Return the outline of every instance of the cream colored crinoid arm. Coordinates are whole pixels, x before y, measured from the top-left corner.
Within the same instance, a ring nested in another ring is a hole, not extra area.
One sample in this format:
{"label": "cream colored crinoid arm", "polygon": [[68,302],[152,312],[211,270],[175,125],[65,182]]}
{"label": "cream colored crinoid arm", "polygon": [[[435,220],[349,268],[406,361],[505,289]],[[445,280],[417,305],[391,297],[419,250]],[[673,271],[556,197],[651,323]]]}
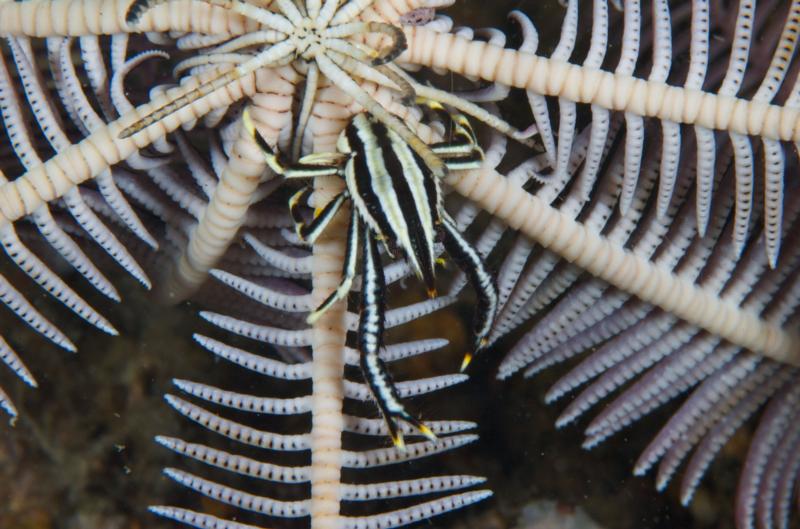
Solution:
{"label": "cream colored crinoid arm", "polygon": [[397,60],[429,67],[445,69],[454,73],[478,77],[510,86],[534,91],[543,95],[563,97],[575,102],[597,105],[610,110],[629,112],[645,117],[651,117],[720,130],[784,141],[800,142],[800,108],[787,107],[679,87],[557,61],[520,51],[501,48],[485,42],[471,41],[453,34],[437,33],[423,27],[406,27],[405,30],[408,48]]}
{"label": "cream colored crinoid arm", "polygon": [[638,256],[585,227],[578,222],[525,191],[520,185],[492,170],[479,170],[448,177],[448,182],[460,193],[513,228],[597,277],[691,323],[742,347],[779,361],[800,366],[800,336],[763,321],[756,315],[740,308],[643,258]]}
{"label": "cream colored crinoid arm", "polygon": [[197,288],[205,279],[209,270],[223,255],[244,221],[246,213],[266,169],[264,158],[258,146],[240,119],[239,136],[233,145],[229,159],[208,205],[205,209],[199,223],[192,232],[188,243],[162,292],[162,296],[169,302],[177,302],[183,300]]}
{"label": "cream colored crinoid arm", "polygon": [[122,33],[155,31],[160,32],[177,31],[207,34],[227,34],[234,35],[256,30],[258,24],[226,9],[188,0],[179,0],[158,6],[144,14],[134,28],[126,22],[125,17],[132,0],[32,0],[28,2],[0,2],[0,34],[7,36],[45,37],[60,36],[105,35]]}
{"label": "cream colored crinoid arm", "polygon": [[[343,381],[345,340],[347,333],[346,320],[346,303],[336,303],[313,324],[312,352],[314,358],[312,376],[313,391],[312,404],[311,452],[312,456],[310,481],[311,485],[310,511],[314,529],[338,529],[340,525],[340,503],[342,455],[342,433],[344,429],[343,403],[344,395]],[[338,286],[345,254],[348,213],[349,209],[346,204],[313,245],[311,307],[319,306]],[[344,181],[337,176],[315,178],[313,199],[316,204],[325,204],[344,189]],[[309,120],[310,133],[315,137],[313,152],[335,152],[338,134],[320,135],[314,133],[321,119],[312,113]],[[334,100],[344,95],[327,96],[329,90],[322,89],[318,95],[321,101]],[[340,131],[346,121],[333,126]]]}
{"label": "cream colored crinoid arm", "polygon": [[[343,384],[345,339],[346,338],[345,303],[337,303],[322,315],[314,324],[312,343],[313,356],[312,381],[313,386],[312,405],[311,450],[312,457],[310,478],[311,488],[310,509],[313,527],[320,529],[335,529],[339,528],[342,454],[342,434],[344,427],[344,419],[342,410],[344,390]],[[323,302],[339,284],[344,256],[347,215],[340,213],[317,240],[313,248],[312,261],[312,306],[316,306]],[[344,188],[343,179],[334,176],[315,178],[314,193],[319,201],[330,200]]]}
{"label": "cream colored crinoid arm", "polygon": [[[313,387],[311,449],[312,456],[311,475],[311,525],[316,529],[340,529],[342,520],[340,513],[341,473],[343,454],[341,440],[344,423],[342,412],[345,339],[348,332],[345,319],[346,303],[340,301],[328,309],[313,325]],[[313,247],[312,264],[312,307],[318,307],[339,286],[345,254],[349,206],[345,205],[317,239]],[[333,152],[336,148],[336,138],[354,113],[363,110],[357,102],[335,86],[326,86],[319,90],[315,110],[309,120],[309,133],[314,139],[313,152]],[[418,128],[417,116],[393,100],[394,94],[389,90],[368,85],[367,90],[372,98],[411,126],[424,141],[432,139],[429,127]],[[319,177],[314,180],[313,205],[326,204],[344,189],[344,179],[336,177]]]}
{"label": "cream colored crinoid arm", "polygon": [[228,105],[255,91],[254,76],[246,76],[218,90],[206,97],[195,101],[170,116],[143,129],[133,136],[123,139],[119,137],[120,132],[166,102],[196,87],[199,80],[168,90],[164,94],[137,108],[54,156],[42,164],[24,173],[13,181],[0,185],[0,227],[31,213],[43,204],[55,200],[77,185],[96,176],[105,169],[126,159],[138,149],[142,149],[182,125],[206,114],[210,109]]}
{"label": "cream colored crinoid arm", "polygon": [[[409,49],[397,60],[446,70],[573,101],[644,116],[781,141],[797,141],[800,137],[800,109],[714,94],[579,66],[444,33],[437,33],[423,27],[407,27],[405,31]],[[475,174],[454,181],[455,188],[528,236],[595,275],[628,292],[648,301],[732,342],[780,361],[800,365],[800,339],[692,284],[612,244],[523,190],[510,188],[513,184],[497,174],[484,172],[480,177]]]}
{"label": "cream colored crinoid arm", "polygon": [[[257,194],[258,184],[268,177],[264,156],[245,127],[241,126],[239,136],[233,146],[231,154],[208,204],[191,234],[187,245],[165,284],[161,286],[161,296],[171,302],[178,302],[186,298],[206,279],[208,271],[215,265],[238,234],[239,229],[245,221],[246,213]],[[268,142],[275,143],[281,130],[291,124],[291,111],[295,84],[300,80],[292,68],[286,67],[278,70],[257,72],[257,93],[251,97],[250,115],[261,134]]]}

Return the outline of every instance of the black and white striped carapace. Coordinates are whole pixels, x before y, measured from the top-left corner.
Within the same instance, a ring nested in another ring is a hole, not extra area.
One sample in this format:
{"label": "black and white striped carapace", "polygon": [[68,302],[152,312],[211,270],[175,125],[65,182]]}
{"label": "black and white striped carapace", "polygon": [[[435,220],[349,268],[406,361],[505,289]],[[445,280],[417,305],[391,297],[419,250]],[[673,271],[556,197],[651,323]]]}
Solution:
{"label": "black and white striped carapace", "polygon": [[462,236],[443,208],[440,182],[447,170],[478,168],[483,158],[483,153],[465,116],[448,114],[439,103],[428,101],[426,105],[452,122],[453,140],[426,146],[427,152],[422,154],[383,123],[368,113],[357,114],[340,135],[336,153],[313,154],[302,158],[295,164],[284,164],[255,128],[246,111],[244,117],[245,125],[264,152],[268,164],[277,173],[289,178],[305,178],[328,175],[340,175],[345,179],[346,189],[323,207],[317,210],[312,221],[306,224],[300,214],[300,206],[311,193],[311,186],[303,188],[290,199],[290,210],[300,238],[311,245],[347,199],[353,203],[342,280],[339,286],[307,319],[312,324],[333,304],[346,296],[356,275],[358,251],[361,247],[362,267],[361,307],[358,336],[362,372],[383,415],[394,444],[403,447],[403,437],[397,426],[396,419],[406,420],[428,438],[436,438],[425,425],[407,412],[398,397],[390,375],[379,355],[383,340],[385,310],[384,299],[385,283],[377,250],[377,241],[381,241],[390,254],[396,247],[403,251],[411,267],[426,286],[430,296],[436,296],[434,277],[436,258],[434,241],[441,235],[446,250],[466,272],[479,297],[475,315],[473,352],[466,354],[461,370],[466,368],[475,352],[484,347],[496,312],[497,294],[494,280],[478,253]]}

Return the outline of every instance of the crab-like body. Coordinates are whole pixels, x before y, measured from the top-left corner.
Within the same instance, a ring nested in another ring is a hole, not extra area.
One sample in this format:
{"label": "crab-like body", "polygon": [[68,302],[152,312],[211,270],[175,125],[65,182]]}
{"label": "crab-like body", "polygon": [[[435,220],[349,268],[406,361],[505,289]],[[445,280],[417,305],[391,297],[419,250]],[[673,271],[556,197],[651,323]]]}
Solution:
{"label": "crab-like body", "polygon": [[[441,236],[447,251],[467,273],[478,294],[474,333],[474,352],[485,346],[497,308],[497,293],[493,277],[478,253],[463,237],[444,209],[440,184],[446,170],[477,168],[484,156],[467,121],[461,115],[452,118],[455,141],[430,144],[430,149],[442,163],[433,168],[399,135],[369,113],[360,113],[355,116],[341,134],[336,153],[306,156],[293,165],[281,163],[279,156],[259,134],[249,117],[245,116],[245,125],[264,151],[268,163],[275,172],[289,179],[340,174],[346,182],[346,189],[317,211],[313,220],[306,224],[300,213],[300,205],[310,194],[311,187],[303,188],[290,199],[290,208],[301,239],[312,244],[348,198],[353,203],[342,280],[339,286],[307,319],[312,323],[332,305],[345,297],[350,290],[356,274],[359,246],[362,254],[361,307],[358,334],[361,370],[382,413],[394,444],[403,447],[403,438],[396,424],[397,419],[406,420],[429,438],[436,437],[425,425],[406,411],[398,396],[386,367],[379,355],[383,342],[385,311],[385,283],[378,252],[378,241],[382,241],[390,254],[393,248],[402,249],[412,270],[426,285],[430,297],[435,296],[436,238]],[[438,113],[446,114],[438,103],[427,102]],[[467,354],[461,368],[466,368],[474,353]]]}

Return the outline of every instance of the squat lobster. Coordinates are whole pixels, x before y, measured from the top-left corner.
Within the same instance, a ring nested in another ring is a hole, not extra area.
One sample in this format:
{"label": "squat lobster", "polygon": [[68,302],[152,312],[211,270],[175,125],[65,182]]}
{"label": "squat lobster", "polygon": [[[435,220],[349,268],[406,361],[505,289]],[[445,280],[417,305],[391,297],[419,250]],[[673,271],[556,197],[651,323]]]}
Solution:
{"label": "squat lobster", "polygon": [[[450,115],[438,102],[426,101],[427,106],[452,121],[454,141],[431,144],[427,153],[419,153],[396,133],[369,113],[362,113],[355,116],[340,135],[336,153],[313,154],[302,158],[295,164],[285,164],[257,131],[247,111],[244,115],[244,125],[263,151],[268,164],[276,173],[288,178],[340,175],[345,179],[346,189],[317,211],[312,221],[306,224],[300,214],[300,205],[307,200],[312,190],[311,186],[304,187],[290,199],[290,210],[300,238],[311,245],[348,198],[353,203],[346,247],[343,276],[339,287],[307,317],[312,324],[331,306],[349,293],[356,274],[358,249],[361,245],[362,269],[361,305],[358,334],[361,370],[384,418],[393,443],[401,449],[405,443],[395,421],[402,418],[431,440],[436,438],[430,429],[406,411],[398,396],[390,375],[379,355],[383,342],[385,311],[384,297],[385,281],[379,260],[377,240],[381,240],[390,254],[393,247],[401,247],[413,271],[426,285],[430,298],[435,296],[434,268],[436,263],[434,244],[438,232],[442,235],[445,249],[467,273],[479,296],[474,325],[474,353],[484,347],[497,309],[497,293],[494,279],[479,254],[463,237],[443,207],[440,181],[448,169],[470,169],[479,167],[484,156],[470,125],[463,115]],[[462,364],[462,371],[470,363],[473,353],[467,353]],[[431,152],[440,163],[434,168],[424,160],[431,160]]]}

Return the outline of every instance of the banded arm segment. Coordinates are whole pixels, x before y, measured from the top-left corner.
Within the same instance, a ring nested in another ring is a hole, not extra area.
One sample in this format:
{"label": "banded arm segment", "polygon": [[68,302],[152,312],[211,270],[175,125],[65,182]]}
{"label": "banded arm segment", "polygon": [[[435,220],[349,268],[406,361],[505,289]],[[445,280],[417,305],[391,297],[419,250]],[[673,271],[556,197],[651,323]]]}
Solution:
{"label": "banded arm segment", "polygon": [[618,246],[525,191],[520,185],[494,171],[479,170],[449,178],[448,182],[460,193],[515,229],[591,273],[617,287],[682,318],[691,323],[740,346],[778,361],[800,366],[800,338],[796,334],[766,322],[754,314],[725,301],[669,271],[662,270],[649,261]]}
{"label": "banded arm segment", "polygon": [[210,109],[228,105],[253,93],[255,89],[254,74],[240,79],[198,100],[160,121],[142,130],[130,138],[119,139],[120,132],[166,102],[183,93],[193,90],[198,85],[197,81],[169,90],[162,95],[139,107],[54,156],[44,163],[28,171],[13,181],[0,185],[0,227],[7,225],[34,211],[42,205],[61,197],[75,186],[97,176],[103,170],[126,159],[138,149],[144,148],[182,125],[206,114]]}
{"label": "banded arm segment", "polygon": [[424,27],[405,27],[408,49],[397,60],[422,66],[445,69],[453,73],[480,78],[506,85],[533,91],[546,96],[557,96],[581,103],[597,105],[610,110],[629,112],[642,116],[776,140],[796,142],[800,141],[800,108],[787,107],[675,86],[658,81],[652,81],[557,61],[522,51],[502,48],[486,42],[468,40],[455,34],[439,33]]}
{"label": "banded arm segment", "polygon": [[241,34],[256,29],[257,24],[227,10],[207,4],[188,0],[173,1],[156,7],[146,13],[138,23],[130,25],[124,20],[131,0],[32,0],[24,2],[0,2],[0,35],[7,36],[43,37],[66,36],[107,35],[134,32],[156,31],[160,32],[175,31],[209,34]]}

